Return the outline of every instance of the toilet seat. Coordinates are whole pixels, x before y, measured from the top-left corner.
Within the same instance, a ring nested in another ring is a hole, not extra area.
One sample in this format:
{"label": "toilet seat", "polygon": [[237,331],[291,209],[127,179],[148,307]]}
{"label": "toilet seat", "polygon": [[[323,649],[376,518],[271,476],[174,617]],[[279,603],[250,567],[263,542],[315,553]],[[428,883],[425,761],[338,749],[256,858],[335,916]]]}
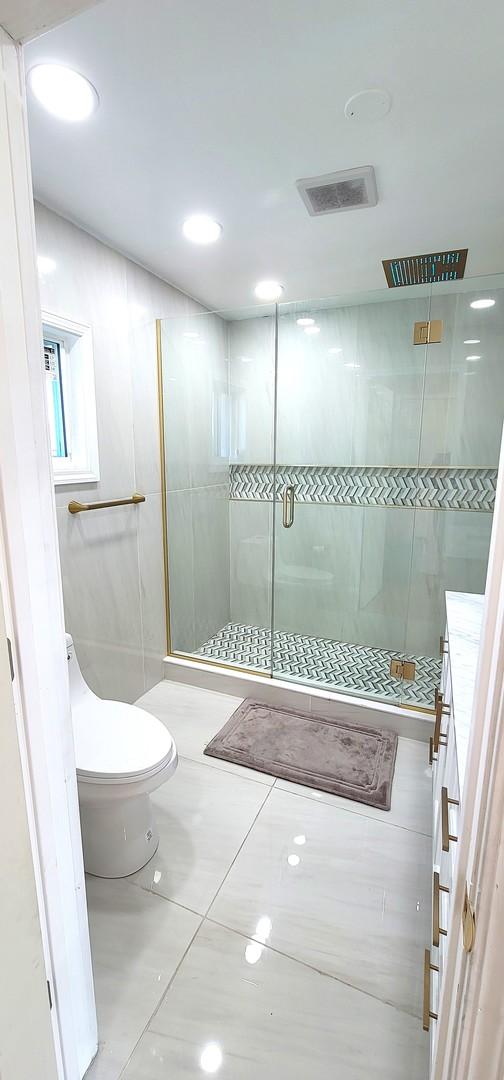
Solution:
{"label": "toilet seat", "polygon": [[121,784],[137,782],[151,778],[171,763],[176,753],[175,744],[168,731],[159,719],[139,707],[116,701],[102,700],[89,692],[72,710],[77,775],[80,782],[98,784]]}

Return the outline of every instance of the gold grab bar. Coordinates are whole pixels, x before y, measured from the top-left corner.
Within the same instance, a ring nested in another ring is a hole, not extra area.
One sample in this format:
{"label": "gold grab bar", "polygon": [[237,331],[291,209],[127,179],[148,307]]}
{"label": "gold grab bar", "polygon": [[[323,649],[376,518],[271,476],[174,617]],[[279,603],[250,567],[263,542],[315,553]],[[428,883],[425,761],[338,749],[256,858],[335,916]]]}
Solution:
{"label": "gold grab bar", "polygon": [[85,504],[77,501],[71,501],[68,505],[68,511],[72,514],[76,514],[81,512],[118,506],[132,504],[144,503],[146,497],[139,493],[135,492],[131,497],[123,499],[112,500]]}
{"label": "gold grab bar", "polygon": [[441,810],[442,832],[442,850],[448,853],[450,841],[457,842],[459,837],[450,834],[449,829],[449,805],[459,806],[459,801],[448,797],[448,792],[446,787],[442,787],[441,794]]}
{"label": "gold grab bar", "polygon": [[438,972],[440,967],[431,963],[430,958],[430,950],[426,947],[424,955],[424,984],[423,1007],[423,1030],[428,1032],[430,1027],[430,1019],[438,1020],[438,1015],[430,1010],[430,970]]}
{"label": "gold grab bar", "polygon": [[439,948],[440,940],[440,935],[447,936],[447,930],[440,926],[440,892],[449,893],[449,888],[440,884],[440,877],[438,872],[434,870],[433,877],[433,945]]}
{"label": "gold grab bar", "polygon": [[288,485],[284,488],[283,497],[283,527],[288,528],[292,527],[294,520],[294,488],[292,485]]}

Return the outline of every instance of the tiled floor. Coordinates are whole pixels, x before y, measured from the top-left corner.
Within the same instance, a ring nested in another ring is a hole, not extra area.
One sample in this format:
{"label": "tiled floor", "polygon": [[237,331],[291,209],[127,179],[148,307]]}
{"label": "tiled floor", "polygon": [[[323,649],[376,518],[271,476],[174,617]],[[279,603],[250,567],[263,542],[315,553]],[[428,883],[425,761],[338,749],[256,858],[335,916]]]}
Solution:
{"label": "tiled floor", "polygon": [[87,1076],[92,1080],[195,1080],[211,1073],[225,1080],[369,1080],[428,1080],[428,1041],[420,1020],[423,950],[429,932],[430,780],[425,744],[400,739],[390,813],[386,813],[204,756],[203,747],[231,715],[241,699],[176,683],[162,682],[138,702],[165,722],[177,741],[181,763],[175,776],[153,796],[161,837],[158,851],[147,867],[130,878],[113,881],[88,878],[88,895],[101,1049]]}
{"label": "tiled floor", "polygon": [[[270,629],[234,623],[229,623],[198,649],[194,655],[267,672],[272,668],[278,677],[291,678],[304,684],[348,691],[398,704],[414,705],[432,709],[435,689],[440,681],[441,662],[439,658],[406,654],[400,650],[394,651],[280,631],[274,631],[273,643]],[[390,676],[390,663],[393,658],[415,662],[415,680],[400,680]]]}

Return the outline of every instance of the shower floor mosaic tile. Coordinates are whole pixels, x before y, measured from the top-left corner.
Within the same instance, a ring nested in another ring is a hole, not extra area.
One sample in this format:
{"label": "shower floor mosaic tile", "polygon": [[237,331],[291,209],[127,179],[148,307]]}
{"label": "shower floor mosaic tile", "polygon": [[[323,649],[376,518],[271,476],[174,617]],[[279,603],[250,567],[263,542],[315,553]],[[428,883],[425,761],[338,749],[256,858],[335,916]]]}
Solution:
{"label": "shower floor mosaic tile", "polygon": [[[433,708],[435,686],[439,685],[441,670],[441,659],[406,654],[321,638],[276,631],[274,635],[274,674],[329,688],[346,690],[390,701],[427,708]],[[271,671],[272,630],[243,624],[229,623],[197,650],[195,654],[225,663],[258,670]],[[414,681],[399,680],[390,676],[390,662],[392,658],[413,661],[416,665],[416,677]]]}

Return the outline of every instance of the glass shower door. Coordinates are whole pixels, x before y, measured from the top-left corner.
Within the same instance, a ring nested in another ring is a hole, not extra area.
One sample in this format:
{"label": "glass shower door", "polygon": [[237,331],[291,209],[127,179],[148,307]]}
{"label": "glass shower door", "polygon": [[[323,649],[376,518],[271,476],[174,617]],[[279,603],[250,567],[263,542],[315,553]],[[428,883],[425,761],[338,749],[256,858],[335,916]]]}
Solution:
{"label": "glass shower door", "polygon": [[416,676],[414,660],[405,653],[412,564],[415,511],[414,486],[418,464],[426,354],[426,347],[413,345],[413,323],[429,319],[429,290],[415,290],[412,299],[360,300],[358,304],[317,306],[281,305],[278,320],[277,392],[274,494],[275,498],[272,668],[275,676],[327,689],[401,703],[405,684]]}

